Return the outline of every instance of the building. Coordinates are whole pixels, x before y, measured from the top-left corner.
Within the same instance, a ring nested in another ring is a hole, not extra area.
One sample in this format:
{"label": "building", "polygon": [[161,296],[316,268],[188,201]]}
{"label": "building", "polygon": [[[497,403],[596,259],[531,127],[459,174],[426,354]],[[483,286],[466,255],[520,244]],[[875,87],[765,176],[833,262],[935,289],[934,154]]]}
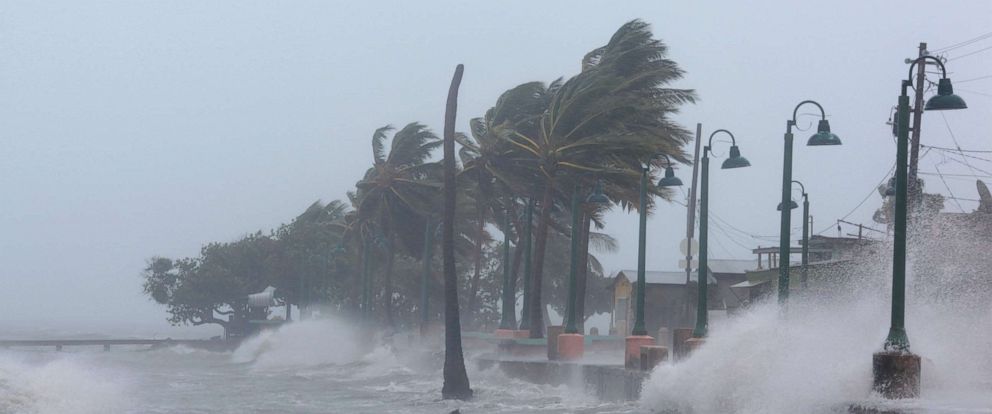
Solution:
{"label": "building", "polygon": [[[695,321],[697,291],[696,289],[698,271],[692,271],[687,281],[686,271],[645,271],[645,279],[647,288],[645,296],[645,327],[652,336],[661,328],[692,327]],[[708,291],[708,308],[712,311],[733,311],[741,306],[741,300],[730,287],[746,280],[746,270],[758,268],[755,260],[730,260],[710,259],[709,263],[708,282],[710,287]],[[620,270],[614,277],[609,287],[613,292],[613,307],[610,330],[611,335],[628,335],[634,324],[636,270]]]}

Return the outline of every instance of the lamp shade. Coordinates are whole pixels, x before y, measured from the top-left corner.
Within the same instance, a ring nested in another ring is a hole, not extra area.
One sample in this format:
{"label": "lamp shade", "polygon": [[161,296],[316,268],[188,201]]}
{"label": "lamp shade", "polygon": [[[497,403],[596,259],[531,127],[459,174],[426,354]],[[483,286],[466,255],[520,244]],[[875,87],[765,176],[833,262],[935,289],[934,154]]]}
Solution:
{"label": "lamp shade", "polygon": [[953,93],[953,88],[950,79],[944,78],[939,80],[938,87],[938,94],[930,98],[926,103],[925,110],[945,110],[964,109],[968,107],[961,97]]}
{"label": "lamp shade", "polygon": [[806,145],[812,146],[841,145],[841,141],[837,135],[831,133],[829,123],[827,119],[821,119],[818,124],[817,133],[811,136]]}
{"label": "lamp shade", "polygon": [[729,158],[725,160],[722,164],[722,169],[729,169],[736,168],[749,167],[750,165],[749,161],[745,158],[740,155],[740,151],[738,146],[732,145],[730,150],[730,154]]}
{"label": "lamp shade", "polygon": [[601,181],[597,181],[593,191],[586,199],[586,203],[601,204],[609,204],[610,202],[609,198],[604,194]]}
{"label": "lamp shade", "polygon": [[[798,208],[798,205],[795,200],[790,200],[789,204],[789,208],[790,210]],[[782,203],[780,202],[777,207],[778,212],[779,211],[782,211]]]}
{"label": "lamp shade", "polygon": [[683,182],[679,178],[675,176],[673,168],[669,166],[665,170],[664,177],[658,181],[657,186],[663,188],[665,187],[682,186]]}

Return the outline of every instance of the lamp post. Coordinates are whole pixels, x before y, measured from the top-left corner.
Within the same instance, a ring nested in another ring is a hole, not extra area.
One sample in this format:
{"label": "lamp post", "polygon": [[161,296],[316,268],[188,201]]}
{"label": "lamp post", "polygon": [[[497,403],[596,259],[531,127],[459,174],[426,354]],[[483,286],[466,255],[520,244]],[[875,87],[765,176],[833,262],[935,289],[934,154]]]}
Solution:
{"label": "lamp post", "polygon": [[[636,306],[635,321],[631,332],[631,336],[644,336],[648,335],[645,325],[645,301],[646,279],[645,273],[646,251],[647,193],[650,165],[654,157],[642,166],[639,193],[639,229],[638,262],[636,292]],[[657,185],[663,188],[683,185],[681,180],[674,175],[674,171],[671,165],[671,160],[664,154],[659,154],[665,157],[667,164],[664,177],[660,179]]]}
{"label": "lamp post", "polygon": [[732,140],[729,157],[722,163],[721,168],[728,169],[750,167],[749,161],[740,155],[740,151],[733,134],[725,129],[719,129],[710,134],[708,145],[704,147],[701,165],[700,197],[699,248],[699,258],[697,278],[698,293],[696,323],[692,334],[693,338],[700,339],[707,335],[708,325],[707,314],[708,266],[708,216],[709,156],[713,143],[713,137],[721,132],[729,135]]}
{"label": "lamp post", "polygon": [[529,305],[530,291],[530,283],[532,264],[532,227],[534,203],[533,198],[528,198],[524,220],[524,233],[523,237],[524,261],[523,286],[523,305],[520,323],[519,330],[524,331],[530,331],[530,326]]}
{"label": "lamp post", "polygon": [[[821,116],[816,133],[809,138],[806,145],[811,146],[842,145],[840,139],[835,134],[831,133],[829,123],[826,119],[825,112],[820,104],[811,100],[804,100],[794,108],[792,119],[787,120],[787,130],[784,137],[784,160],[782,184],[782,196],[781,201],[784,206],[791,201],[793,138],[792,128],[795,126],[799,108],[806,104],[813,104],[819,109]],[[778,296],[779,303],[783,305],[787,302],[789,291],[789,269],[791,248],[790,243],[790,216],[789,209],[783,209],[781,213],[779,263]]]}
{"label": "lamp post", "polygon": [[[573,191],[571,203],[571,246],[570,265],[568,285],[568,296],[564,334],[559,335],[558,342],[559,357],[564,360],[572,360],[581,358],[584,349],[583,336],[578,330],[577,319],[582,316],[576,314],[577,290],[577,272],[580,261],[578,256],[579,246],[579,219],[582,200],[580,186],[576,185]],[[602,204],[609,204],[609,199],[603,192],[601,181],[597,181],[592,193],[584,200],[589,203]]]}
{"label": "lamp post", "polygon": [[912,70],[918,64],[925,64],[926,60],[932,60],[940,67],[942,76],[938,84],[938,94],[927,101],[925,110],[951,110],[968,108],[963,99],[953,93],[951,82],[947,77],[945,65],[938,59],[931,56],[923,56],[913,61],[910,66],[909,75],[901,84],[901,94],[898,99],[897,120],[897,144],[895,178],[895,196],[893,244],[892,289],[890,328],[882,351],[873,355],[874,389],[887,398],[904,398],[917,397],[919,393],[920,369],[920,357],[910,352],[910,344],[905,328],[905,289],[907,222],[907,168],[910,125],[909,120],[910,112],[908,90],[912,84]]}
{"label": "lamp post", "polygon": [[516,288],[514,282],[511,277],[510,240],[510,225],[511,225],[509,204],[514,201],[507,197],[507,205],[504,210],[503,233],[504,237],[503,246],[503,274],[502,309],[500,326],[497,332],[497,336],[505,336],[512,337],[516,326],[515,313],[515,296]]}
{"label": "lamp post", "polygon": [[[803,200],[803,218],[802,239],[803,241],[801,257],[802,262],[801,273],[801,287],[806,290],[808,283],[808,263],[809,227],[810,223],[809,212],[809,204],[808,195],[803,184],[793,179],[792,183],[797,184],[801,187]],[[789,210],[799,207],[796,203],[790,199]],[[776,210],[782,211],[782,205],[780,202]]]}
{"label": "lamp post", "polygon": [[[646,163],[642,165],[639,192],[639,220],[638,263],[635,293],[635,321],[630,335],[625,340],[625,367],[629,369],[639,368],[640,363],[640,347],[644,345],[650,345],[654,344],[654,338],[648,335],[645,324],[646,262],[646,237],[647,205],[648,197],[647,193],[650,168],[655,157],[651,157]],[[666,165],[664,177],[659,180],[657,186],[663,188],[683,185],[682,181],[674,175],[671,161],[666,154],[658,154],[665,157]]]}

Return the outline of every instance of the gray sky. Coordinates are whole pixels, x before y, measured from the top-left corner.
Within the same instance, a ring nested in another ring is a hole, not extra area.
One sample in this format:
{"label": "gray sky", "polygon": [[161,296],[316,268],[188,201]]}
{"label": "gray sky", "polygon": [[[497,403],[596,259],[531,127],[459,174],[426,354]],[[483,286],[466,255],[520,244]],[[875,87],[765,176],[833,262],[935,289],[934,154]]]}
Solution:
{"label": "gray sky", "polygon": [[[447,84],[457,62],[467,66],[460,96],[459,128],[493,104],[499,93],[522,82],[574,75],[585,52],[604,43],[621,24],[636,17],[649,22],[688,76],[674,86],[696,89],[702,100],[677,117],[688,129],[702,121],[705,135],[720,127],[733,131],[753,168],[711,172],[711,213],[745,233],[772,238],[758,241],[712,221],[711,258],[752,258],[748,248],[776,243],[784,125],[798,101],[813,98],[824,105],[842,147],[814,148],[803,146],[807,133],[797,133],[794,176],[808,186],[817,232],[853,210],[847,220],[868,223],[881,200],[874,192],[860,208],[854,209],[885,176],[894,161],[894,146],[887,120],[907,71],[903,59],[915,56],[920,40],[937,50],[992,31],[992,1],[818,2],[762,1],[748,2],[478,2],[257,2],[0,1],[0,279],[0,320],[60,324],[69,322],[126,321],[164,327],[165,310],[141,295],[139,274],[149,256],[194,256],[204,242],[229,240],[288,221],[314,200],[342,198],[371,162],[369,139],[374,128],[420,120],[440,132]],[[971,109],[923,116],[925,144],[954,148],[951,132],[963,149],[992,150],[992,77],[954,85]],[[685,208],[673,204],[661,206],[649,223],[648,268],[675,270],[685,229]],[[965,55],[992,45],[991,38],[946,52],[951,78],[958,82],[992,74],[992,50]],[[621,240],[621,252],[602,257],[610,271],[636,264],[636,214],[609,214],[607,231]],[[921,162],[921,171],[971,175],[969,168],[933,150]],[[972,178],[946,177],[951,191],[958,197],[977,198]],[[949,194],[939,177],[925,175],[928,191]],[[992,162],[969,158],[978,175],[992,175]],[[728,145],[720,143],[715,152],[725,155]],[[977,203],[960,201],[966,212]],[[677,172],[687,181],[689,168]]]}

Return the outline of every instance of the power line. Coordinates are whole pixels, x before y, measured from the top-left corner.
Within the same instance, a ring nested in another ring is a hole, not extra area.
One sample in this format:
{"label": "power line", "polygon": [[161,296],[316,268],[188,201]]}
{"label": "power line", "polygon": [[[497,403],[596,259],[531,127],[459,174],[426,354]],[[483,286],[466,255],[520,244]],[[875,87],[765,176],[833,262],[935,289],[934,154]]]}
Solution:
{"label": "power line", "polygon": [[953,192],[947,183],[944,179],[940,171],[938,166],[935,165],[935,168],[938,174],[938,176],[944,185],[950,195],[950,197],[955,203],[961,211],[962,212],[964,212],[964,210],[954,195]]}
{"label": "power line", "polygon": [[987,38],[992,37],[992,32],[988,32],[967,40],[942,48],[931,51],[935,53],[940,52],[944,52],[959,48],[982,40]]}
{"label": "power line", "polygon": [[[960,146],[946,117],[943,112],[940,112],[941,116],[950,135],[959,153],[963,156],[963,152],[960,152]],[[975,168],[972,167],[970,163],[966,158],[964,164],[970,169],[973,174],[975,173]]]}
{"label": "power line", "polygon": [[969,53],[951,58],[950,57],[947,62],[957,60],[962,58],[970,56],[992,49],[992,45],[984,48],[973,51]]}
{"label": "power line", "polygon": [[955,83],[956,84],[964,83],[974,81],[985,79],[992,78],[992,75],[984,75],[986,76],[982,76],[974,78],[963,80],[959,80],[961,81],[956,80]]}
{"label": "power line", "polygon": [[[984,175],[964,174],[956,174],[944,173],[940,175],[950,178],[973,178],[977,177],[984,178],[992,178],[992,175]],[[922,175],[935,176],[939,174],[933,172],[918,172],[918,174]]]}
{"label": "power line", "polygon": [[983,173],[988,175],[992,175],[992,172],[986,171],[976,167],[974,167],[967,163],[962,161],[955,158],[947,158],[950,160],[969,167],[969,168],[973,170],[971,175],[969,176],[972,177],[978,178],[979,176],[980,175],[974,173],[976,170]]}
{"label": "power line", "polygon": [[981,200],[977,199],[964,198],[954,197],[949,196],[946,198],[950,198],[956,200],[968,201],[977,202],[981,202]]}
{"label": "power line", "polygon": [[975,153],[992,153],[992,150],[965,150],[958,148],[953,148],[934,146],[929,145],[925,144],[921,144],[922,148],[923,147],[939,150],[948,151],[964,152]]}
{"label": "power line", "polygon": [[[854,208],[841,218],[841,220],[844,220],[851,216],[858,209],[875,193],[877,192],[877,188],[885,182],[895,169],[895,163],[893,165],[877,184],[873,186],[866,196]],[[833,223],[815,234],[819,235],[824,233],[828,231],[833,228]]]}
{"label": "power line", "polygon": [[956,88],[956,91],[960,91],[974,94],[988,97],[992,97],[992,94],[990,94],[983,92],[975,91],[967,89]]}

